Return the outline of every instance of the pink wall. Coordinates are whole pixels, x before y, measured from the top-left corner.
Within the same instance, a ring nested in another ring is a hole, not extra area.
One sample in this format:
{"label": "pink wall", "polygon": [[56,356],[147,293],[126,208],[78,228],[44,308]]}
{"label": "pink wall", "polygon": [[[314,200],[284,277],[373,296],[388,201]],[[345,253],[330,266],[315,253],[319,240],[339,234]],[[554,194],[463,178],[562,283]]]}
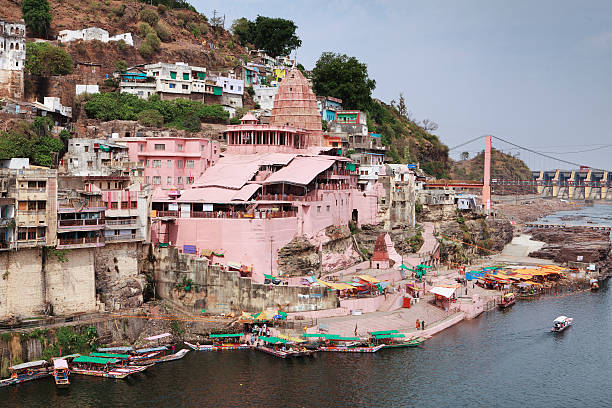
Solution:
{"label": "pink wall", "polygon": [[[205,138],[153,137],[131,140],[127,141],[129,160],[136,162],[141,162],[145,164],[144,174],[146,183],[150,183],[153,189],[191,188],[188,178],[192,177],[194,181],[209,167],[215,164],[219,158],[220,150],[217,142]],[[162,184],[153,184],[153,177],[160,177]],[[161,167],[154,167],[154,160],[161,160]],[[154,145],[164,145],[164,150],[156,150]],[[193,167],[187,167],[187,161],[193,161]]]}
{"label": "pink wall", "polygon": [[170,241],[180,249],[185,245],[196,245],[198,250],[208,249],[225,254],[222,262],[235,262],[247,265],[253,265],[253,282],[262,283],[264,279],[262,275],[270,273],[270,261],[272,256],[272,270],[276,272],[278,250],[294,238],[297,228],[297,218],[260,219],[205,219],[177,218],[174,224],[170,229]]}

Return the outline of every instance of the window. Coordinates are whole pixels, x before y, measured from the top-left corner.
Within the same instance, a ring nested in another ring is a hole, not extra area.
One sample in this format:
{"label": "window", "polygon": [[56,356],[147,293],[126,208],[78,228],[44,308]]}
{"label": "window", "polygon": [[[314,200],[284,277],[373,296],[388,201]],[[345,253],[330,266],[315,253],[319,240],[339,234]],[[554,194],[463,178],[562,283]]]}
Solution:
{"label": "window", "polygon": [[179,168],[183,168],[183,160],[178,160],[177,163],[177,167]]}
{"label": "window", "polygon": [[155,72],[153,72],[153,76],[159,76],[159,72],[157,71]]}
{"label": "window", "polygon": [[183,177],[179,177],[181,176],[177,177],[177,184],[182,185],[183,183]]}
{"label": "window", "polygon": [[205,145],[204,144],[200,145],[201,152],[202,151],[206,150],[205,149]]}
{"label": "window", "polygon": [[145,151],[144,150],[145,145],[143,144],[139,144],[139,151],[141,152]]}
{"label": "window", "polygon": [[177,150],[179,151],[183,151],[183,149],[184,145],[182,144],[177,144]]}
{"label": "window", "polygon": [[89,148],[89,146],[84,146],[84,151],[87,152],[88,152]]}
{"label": "window", "polygon": [[111,207],[109,208],[114,209],[118,209],[118,203],[116,202],[111,202]]}
{"label": "window", "polygon": [[189,74],[190,73],[183,73],[183,80],[188,80],[190,79]]}
{"label": "window", "polygon": [[149,168],[150,166],[150,160],[147,159],[146,162],[146,167]]}
{"label": "window", "polygon": [[182,87],[183,90],[188,90],[189,87],[187,86],[189,85],[183,84]]}
{"label": "window", "polygon": [[161,168],[161,160],[153,160],[153,168]]}
{"label": "window", "polygon": [[26,240],[27,238],[27,228],[19,228],[18,231],[18,240]]}
{"label": "window", "polygon": [[88,161],[87,164],[88,168],[91,169],[93,168],[93,161]]}
{"label": "window", "polygon": [[167,178],[167,185],[171,185],[172,183],[172,178],[173,177],[169,176]]}
{"label": "window", "polygon": [[45,210],[46,208],[46,201],[38,201],[38,210]]}
{"label": "window", "polygon": [[150,183],[150,178],[149,176],[145,176],[145,183],[148,184]]}
{"label": "window", "polygon": [[329,212],[330,212],[330,205],[327,205],[326,207],[326,211]]}
{"label": "window", "polygon": [[122,201],[121,204],[121,209],[129,209],[129,202],[127,201]]}
{"label": "window", "polygon": [[131,208],[133,209],[137,209],[138,205],[137,206],[137,201],[131,201]]}
{"label": "window", "polygon": [[176,79],[177,77],[177,72],[173,71],[170,71],[170,75],[171,79]]}
{"label": "window", "polygon": [[41,227],[37,228],[37,234],[38,238],[45,238],[46,234],[46,228],[44,227]]}
{"label": "window", "polygon": [[35,201],[28,201],[28,211],[36,211],[37,207],[37,202]]}
{"label": "window", "polygon": [[28,229],[27,238],[29,240],[35,240],[36,238],[36,229],[34,228],[30,228]]}
{"label": "window", "polygon": [[156,185],[160,185],[161,183],[161,176],[153,176],[153,184]]}
{"label": "window", "polygon": [[172,168],[172,160],[167,160],[167,168]]}
{"label": "window", "polygon": [[194,177],[187,177],[186,180],[187,184],[193,184],[194,182]]}
{"label": "window", "polygon": [[321,211],[321,206],[317,206],[317,213],[320,213]]}
{"label": "window", "polygon": [[154,147],[155,150],[158,151],[164,151],[165,149],[165,144],[155,144]]}
{"label": "window", "polygon": [[138,167],[144,167],[144,162],[143,160],[139,160],[138,163]]}
{"label": "window", "polygon": [[169,88],[172,89],[176,88],[176,84],[172,83],[169,83]]}
{"label": "window", "polygon": [[187,160],[186,163],[186,168],[194,168],[194,160]]}

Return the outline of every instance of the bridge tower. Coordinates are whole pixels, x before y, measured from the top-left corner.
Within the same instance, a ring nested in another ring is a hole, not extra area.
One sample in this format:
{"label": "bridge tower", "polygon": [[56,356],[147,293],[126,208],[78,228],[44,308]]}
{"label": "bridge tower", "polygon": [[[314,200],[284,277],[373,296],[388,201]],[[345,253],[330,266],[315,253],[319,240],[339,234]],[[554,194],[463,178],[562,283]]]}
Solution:
{"label": "bridge tower", "polygon": [[491,171],[491,135],[485,136],[484,167],[484,174],[482,196],[482,201],[483,207],[486,213],[489,214],[491,207],[491,189],[490,185]]}

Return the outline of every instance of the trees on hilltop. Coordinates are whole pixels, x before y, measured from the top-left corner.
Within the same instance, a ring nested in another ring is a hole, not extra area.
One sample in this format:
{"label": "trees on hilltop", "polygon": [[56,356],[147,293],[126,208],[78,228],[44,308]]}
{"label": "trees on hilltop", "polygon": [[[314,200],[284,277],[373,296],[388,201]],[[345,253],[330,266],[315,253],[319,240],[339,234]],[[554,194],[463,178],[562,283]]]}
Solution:
{"label": "trees on hilltop", "polygon": [[292,51],[301,46],[302,42],[296,34],[297,27],[293,21],[280,18],[274,18],[259,16],[255,21],[250,21],[245,18],[241,18],[234,21],[231,27],[231,31],[238,39],[242,45],[253,44],[255,48],[264,50],[270,56],[275,57],[288,54]]}
{"label": "trees on hilltop", "polygon": [[51,24],[52,18],[53,17],[50,11],[50,7],[47,0],[23,0],[21,7],[24,20],[28,29],[30,29],[32,33],[38,36],[46,38]]}

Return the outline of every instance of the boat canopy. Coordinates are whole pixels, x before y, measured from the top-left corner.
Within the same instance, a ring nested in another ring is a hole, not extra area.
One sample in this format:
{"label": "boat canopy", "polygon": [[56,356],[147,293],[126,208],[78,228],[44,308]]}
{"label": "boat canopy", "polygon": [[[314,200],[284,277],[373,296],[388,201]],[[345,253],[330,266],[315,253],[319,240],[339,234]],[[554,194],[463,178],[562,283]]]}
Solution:
{"label": "boat canopy", "polygon": [[280,338],[274,337],[261,336],[258,338],[262,340],[265,342],[273,344],[280,344],[278,343],[284,344],[291,343],[289,342],[291,341]]}
{"label": "boat canopy", "polygon": [[74,354],[73,354],[57,357],[52,357],[52,360],[62,359],[66,359],[66,360],[75,358],[80,356],[82,354],[76,353]]}
{"label": "boat canopy", "polygon": [[391,334],[399,333],[399,331],[397,330],[387,330],[385,331],[374,331],[369,333],[374,336],[375,336]]}
{"label": "boat canopy", "polygon": [[97,351],[100,352],[114,352],[118,351],[125,352],[129,352],[133,350],[133,347],[129,346],[120,346],[116,347],[112,347],[98,348]]}
{"label": "boat canopy", "polygon": [[398,338],[404,338],[405,336],[404,334],[400,333],[391,333],[393,334],[388,334],[378,335],[374,337],[377,339],[381,339]]}
{"label": "boat canopy", "polygon": [[162,351],[167,350],[167,347],[165,346],[157,346],[159,347],[154,347],[139,349],[135,350],[135,353],[141,354],[158,351]]}
{"label": "boat canopy", "polygon": [[244,333],[230,333],[226,334],[212,334],[208,337],[213,338],[223,338],[240,337],[244,336]]}
{"label": "boat canopy", "polygon": [[556,323],[560,323],[564,322],[567,318],[567,316],[560,316],[558,317],[552,322]]}
{"label": "boat canopy", "polygon": [[111,363],[109,364],[113,364],[120,360],[117,359],[109,358],[98,357],[94,356],[79,356],[73,360],[73,362],[78,363],[89,363],[105,365]]}
{"label": "boat canopy", "polygon": [[129,359],[130,356],[128,355],[120,354],[102,353],[92,352],[94,353],[90,353],[90,356],[106,358],[125,359]]}
{"label": "boat canopy", "polygon": [[40,367],[41,367],[47,364],[47,360],[39,360],[35,361],[29,362],[19,364],[9,367],[9,370],[12,371],[31,368]]}
{"label": "boat canopy", "polygon": [[160,335],[151,336],[144,339],[150,341],[154,340],[158,340],[164,338],[169,337],[172,335],[169,333],[158,334]]}
{"label": "boat canopy", "polygon": [[67,360],[63,359],[57,359],[55,360],[54,361],[54,369],[68,369],[68,364]]}
{"label": "boat canopy", "polygon": [[377,279],[369,275],[358,275],[357,278],[370,283],[380,283],[380,280]]}
{"label": "boat canopy", "polygon": [[282,334],[279,334],[277,337],[281,339],[284,339],[294,343],[300,343],[305,342],[305,340],[291,336],[286,335]]}

